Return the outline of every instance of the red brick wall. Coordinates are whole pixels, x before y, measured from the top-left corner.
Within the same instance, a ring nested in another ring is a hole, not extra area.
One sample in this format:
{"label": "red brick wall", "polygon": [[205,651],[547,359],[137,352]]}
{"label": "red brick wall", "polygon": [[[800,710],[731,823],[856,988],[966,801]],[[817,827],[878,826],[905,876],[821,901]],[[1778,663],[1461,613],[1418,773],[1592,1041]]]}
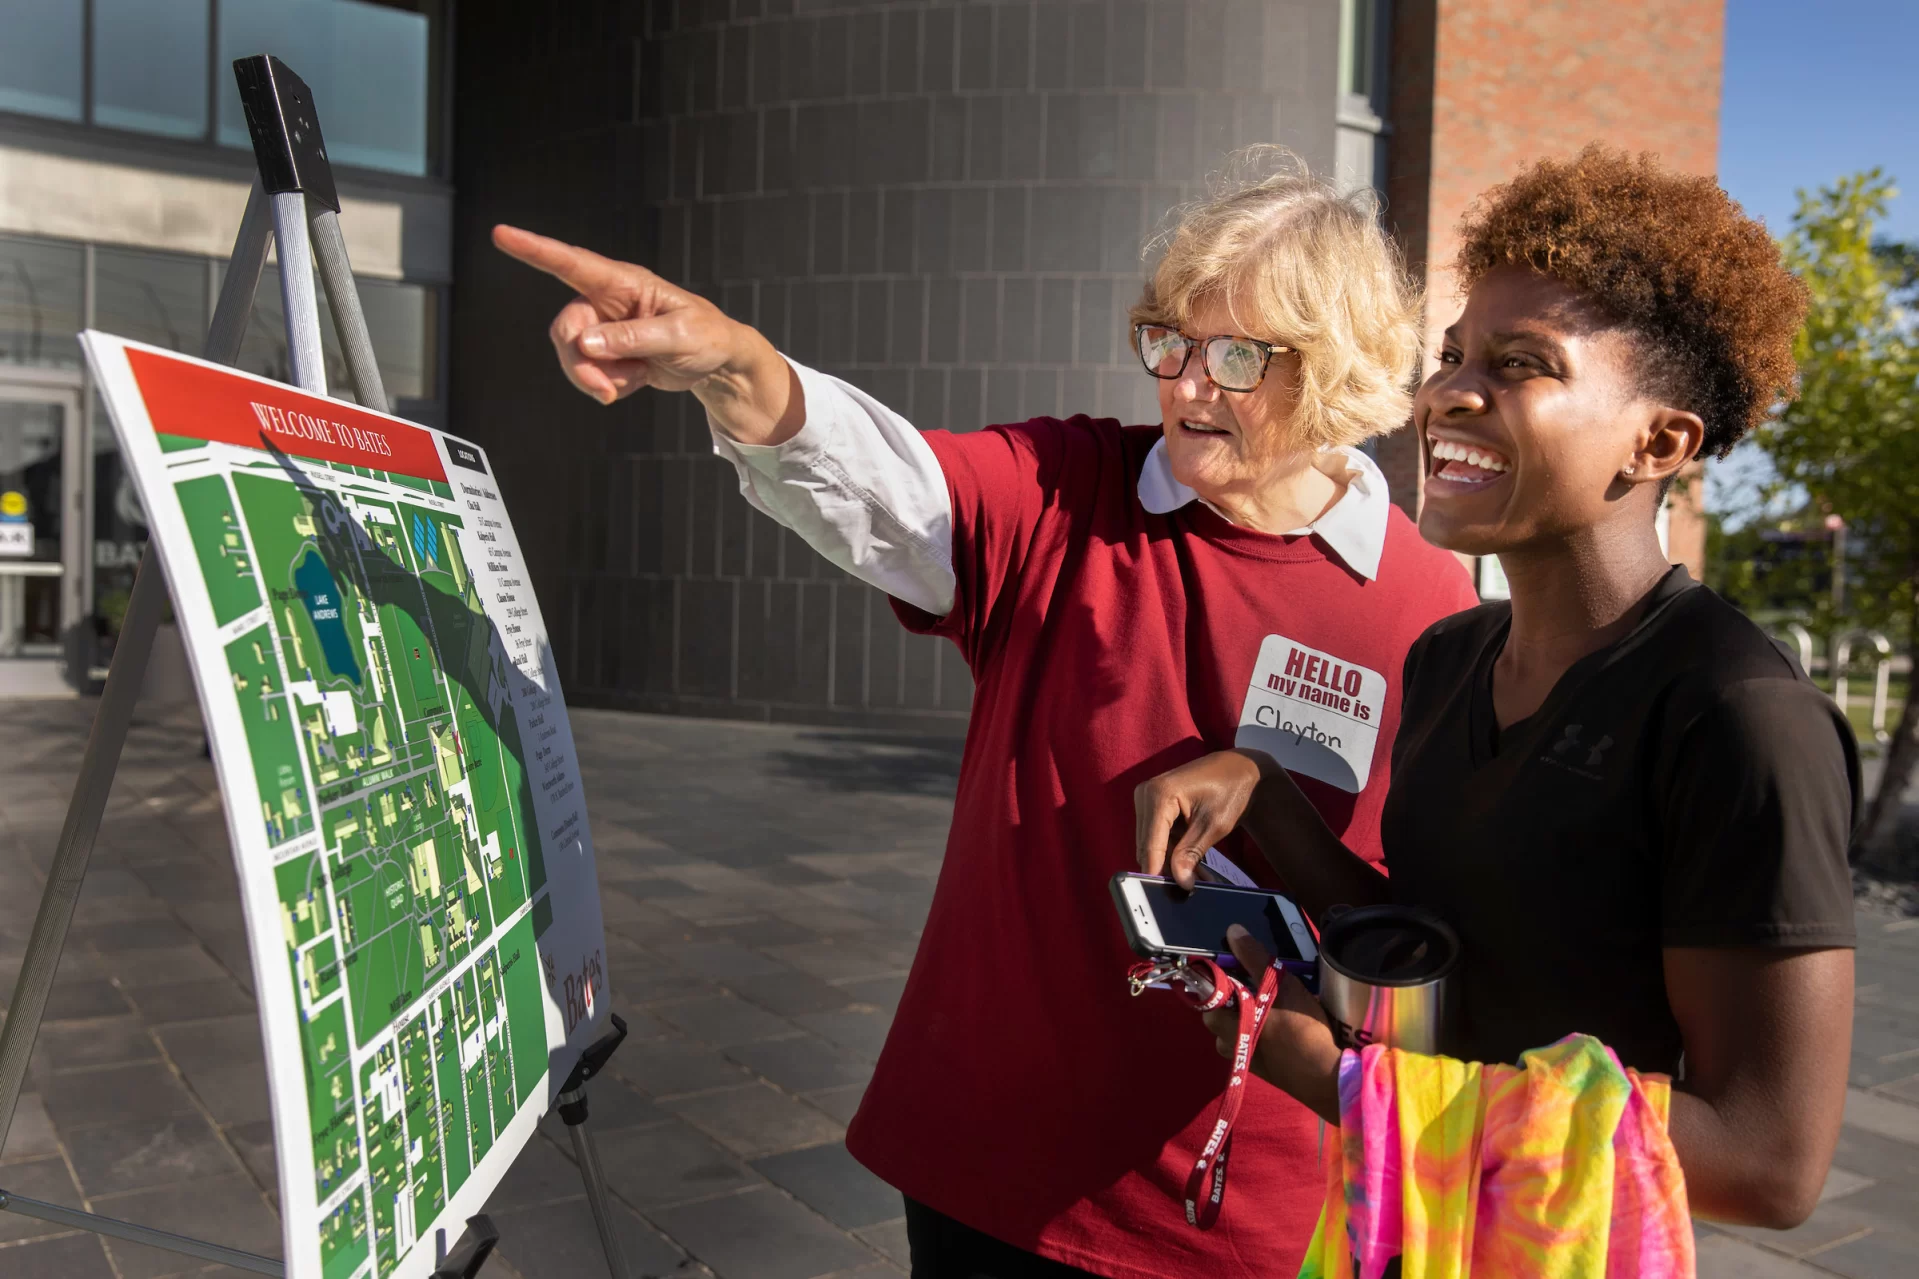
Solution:
{"label": "red brick wall", "polygon": [[[1668,165],[1703,174],[1715,171],[1724,25],[1724,0],[1400,0],[1394,7],[1388,213],[1416,272],[1427,275],[1429,346],[1458,313],[1459,299],[1444,265],[1454,252],[1456,224],[1477,195],[1541,156],[1571,154],[1592,140],[1659,155]],[[1417,509],[1417,441],[1409,431],[1382,440],[1382,461],[1402,506]],[[1690,506],[1674,505],[1672,545],[1678,559],[1703,553],[1703,526]]]}

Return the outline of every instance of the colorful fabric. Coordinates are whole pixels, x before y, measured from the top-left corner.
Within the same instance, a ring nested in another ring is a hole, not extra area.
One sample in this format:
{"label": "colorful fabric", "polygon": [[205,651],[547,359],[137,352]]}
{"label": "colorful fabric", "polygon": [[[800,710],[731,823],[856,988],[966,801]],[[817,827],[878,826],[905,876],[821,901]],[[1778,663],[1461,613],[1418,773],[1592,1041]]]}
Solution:
{"label": "colorful fabric", "polygon": [[1518,1066],[1472,1063],[1373,1046],[1343,1055],[1340,1070],[1340,1159],[1330,1161],[1326,1203],[1299,1276],[1305,1279],[1692,1279],[1695,1258],[1684,1179],[1667,1130],[1670,1080],[1624,1068],[1610,1049],[1588,1035],[1571,1035],[1548,1047],[1526,1053]]}

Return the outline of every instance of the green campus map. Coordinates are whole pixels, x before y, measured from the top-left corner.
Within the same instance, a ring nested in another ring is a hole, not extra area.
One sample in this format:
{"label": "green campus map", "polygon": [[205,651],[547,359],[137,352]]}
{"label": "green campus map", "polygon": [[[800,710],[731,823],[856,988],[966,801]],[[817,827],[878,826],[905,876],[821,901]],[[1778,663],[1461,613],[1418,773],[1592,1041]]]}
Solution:
{"label": "green campus map", "polygon": [[509,664],[461,553],[459,516],[429,498],[452,498],[447,484],[341,465],[302,461],[296,469],[264,453],[209,455],[202,441],[160,436],[184,513],[222,638],[262,802],[257,816],[272,852],[287,965],[300,1019],[324,1279],[386,1276],[466,1179],[543,1078],[548,1062],[537,938],[552,918],[518,725],[508,692]]}

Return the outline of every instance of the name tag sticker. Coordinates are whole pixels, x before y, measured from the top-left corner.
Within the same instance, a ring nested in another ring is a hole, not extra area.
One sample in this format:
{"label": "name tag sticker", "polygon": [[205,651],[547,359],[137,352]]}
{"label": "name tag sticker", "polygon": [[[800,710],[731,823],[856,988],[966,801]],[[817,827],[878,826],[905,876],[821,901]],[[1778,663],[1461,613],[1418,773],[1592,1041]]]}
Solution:
{"label": "name tag sticker", "polygon": [[1261,645],[1236,733],[1235,746],[1265,752],[1291,772],[1315,778],[1352,794],[1365,788],[1376,748],[1387,688],[1384,675],[1279,635],[1268,635]]}

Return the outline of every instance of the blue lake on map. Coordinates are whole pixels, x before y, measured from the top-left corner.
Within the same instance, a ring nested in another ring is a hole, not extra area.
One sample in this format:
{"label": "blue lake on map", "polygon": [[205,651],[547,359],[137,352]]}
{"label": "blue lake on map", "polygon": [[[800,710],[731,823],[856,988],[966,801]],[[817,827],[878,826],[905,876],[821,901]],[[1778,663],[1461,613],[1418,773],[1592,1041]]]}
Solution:
{"label": "blue lake on map", "polygon": [[319,639],[327,664],[334,673],[345,675],[356,684],[362,683],[362,677],[341,613],[341,599],[335,578],[320,556],[309,550],[293,574],[294,585],[303,595],[305,606]]}

